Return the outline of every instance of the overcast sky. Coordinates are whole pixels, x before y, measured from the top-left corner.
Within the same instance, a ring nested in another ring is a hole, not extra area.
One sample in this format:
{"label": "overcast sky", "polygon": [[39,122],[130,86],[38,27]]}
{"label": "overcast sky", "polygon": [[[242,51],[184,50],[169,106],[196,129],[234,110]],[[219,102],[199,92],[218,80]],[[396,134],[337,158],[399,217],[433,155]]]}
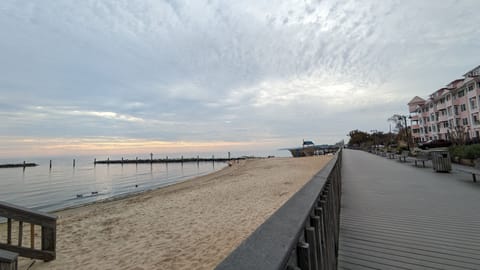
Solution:
{"label": "overcast sky", "polygon": [[389,131],[387,118],[394,114],[407,114],[407,102],[416,95],[424,97],[480,64],[480,2],[476,0],[428,0],[272,1],[250,0],[238,1],[194,0],[187,1],[165,0],[84,0],[33,1],[1,0],[0,7],[0,157],[75,153],[122,152],[141,152],[147,149],[157,152],[193,151],[266,150],[300,145],[302,139],[310,139],[318,143],[333,143],[343,139],[351,129]]}

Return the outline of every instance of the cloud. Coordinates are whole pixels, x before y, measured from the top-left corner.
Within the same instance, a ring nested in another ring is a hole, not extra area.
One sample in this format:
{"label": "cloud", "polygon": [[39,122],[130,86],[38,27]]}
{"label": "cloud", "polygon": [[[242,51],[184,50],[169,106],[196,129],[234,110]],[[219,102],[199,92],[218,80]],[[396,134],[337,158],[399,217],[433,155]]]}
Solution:
{"label": "cloud", "polygon": [[[353,127],[366,130],[383,129],[389,114],[406,112],[406,103],[415,95],[425,96],[479,63],[474,57],[480,43],[478,31],[477,1],[409,1],[389,0],[380,2],[371,0],[277,1],[274,6],[270,1],[223,1],[217,0],[179,1],[129,0],[77,1],[69,0],[45,3],[7,0],[0,3],[0,109],[2,134],[11,136],[58,137],[98,136],[171,141],[259,141],[271,138],[282,138],[293,142],[303,136],[335,143],[335,135],[341,138]],[[313,123],[329,123],[329,127],[314,127]],[[382,109],[381,113],[371,113],[376,109]]]}

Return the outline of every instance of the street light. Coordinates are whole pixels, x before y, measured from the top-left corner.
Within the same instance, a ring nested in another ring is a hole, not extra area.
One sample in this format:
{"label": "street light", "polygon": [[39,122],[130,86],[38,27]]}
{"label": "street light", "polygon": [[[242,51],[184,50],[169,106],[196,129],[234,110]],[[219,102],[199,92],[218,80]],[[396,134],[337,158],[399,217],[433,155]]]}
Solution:
{"label": "street light", "polygon": [[379,130],[369,130],[372,132],[374,144],[374,149],[377,150],[376,134],[378,131]]}

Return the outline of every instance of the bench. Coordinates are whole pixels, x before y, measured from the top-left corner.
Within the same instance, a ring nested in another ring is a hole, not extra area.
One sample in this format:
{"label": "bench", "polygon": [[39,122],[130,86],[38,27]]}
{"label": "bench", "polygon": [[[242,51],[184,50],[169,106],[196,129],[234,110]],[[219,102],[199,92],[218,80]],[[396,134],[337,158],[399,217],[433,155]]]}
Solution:
{"label": "bench", "polygon": [[409,151],[402,151],[401,154],[397,155],[399,159],[399,161],[401,161],[402,163],[402,159],[404,163],[405,162],[407,161],[406,158],[408,157]]}
{"label": "bench", "polygon": [[425,162],[429,160],[429,153],[427,152],[418,152],[416,157],[414,157],[414,163],[417,168],[417,164],[421,162],[423,166],[424,169],[425,167]]}
{"label": "bench", "polygon": [[476,159],[474,162],[474,167],[470,169],[471,168],[465,167],[461,168],[457,168],[457,170],[462,172],[467,173],[472,175],[472,179],[475,184],[477,181],[476,175],[480,175],[480,159]]}
{"label": "bench", "polygon": [[0,269],[3,270],[17,270],[18,268],[18,254],[16,253],[0,249]]}
{"label": "bench", "polygon": [[387,157],[390,159],[394,159],[395,157],[395,153],[391,152],[387,152]]}

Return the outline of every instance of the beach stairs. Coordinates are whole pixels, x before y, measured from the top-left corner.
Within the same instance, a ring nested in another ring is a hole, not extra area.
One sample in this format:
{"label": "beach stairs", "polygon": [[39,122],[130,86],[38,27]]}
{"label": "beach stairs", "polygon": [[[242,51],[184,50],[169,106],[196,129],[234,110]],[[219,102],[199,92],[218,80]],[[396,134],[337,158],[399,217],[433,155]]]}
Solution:
{"label": "beach stairs", "polygon": [[[46,261],[50,261],[56,259],[56,223],[57,217],[52,215],[15,205],[6,202],[0,201],[0,223],[6,220],[6,224],[0,227],[1,230],[0,235],[6,235],[6,239],[0,239],[0,270],[8,269],[8,270],[17,268],[8,268],[7,265],[16,265],[16,255],[24,257]],[[29,239],[28,243],[24,244],[24,239]]]}

